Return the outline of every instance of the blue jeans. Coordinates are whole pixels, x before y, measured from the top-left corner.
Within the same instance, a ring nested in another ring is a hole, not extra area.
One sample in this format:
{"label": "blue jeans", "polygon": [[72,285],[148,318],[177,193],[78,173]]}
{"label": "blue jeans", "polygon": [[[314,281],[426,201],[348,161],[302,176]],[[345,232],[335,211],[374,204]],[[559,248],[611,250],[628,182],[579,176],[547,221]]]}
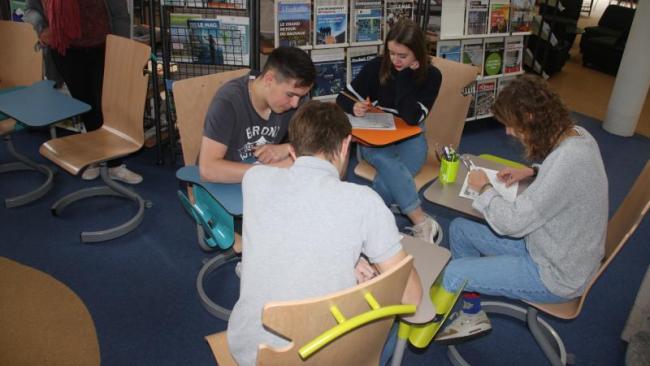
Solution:
{"label": "blue jeans", "polygon": [[361,156],[377,170],[377,174],[373,182],[373,188],[382,198],[387,205],[394,203],[398,205],[403,213],[407,214],[420,207],[421,203],[413,178],[419,171],[426,160],[427,154],[427,143],[423,132],[416,136],[390,145],[379,147],[361,147]]}
{"label": "blue jeans", "polygon": [[533,261],[528,252],[524,240],[500,236],[496,234],[486,225],[458,217],[451,222],[449,232],[449,238],[452,255],[452,259],[444,271],[443,286],[446,290],[451,292],[455,291],[467,280],[464,290],[478,292],[482,294],[503,296],[516,299],[542,303],[558,303],[569,301],[552,293],[545,287],[539,275],[537,264]]}

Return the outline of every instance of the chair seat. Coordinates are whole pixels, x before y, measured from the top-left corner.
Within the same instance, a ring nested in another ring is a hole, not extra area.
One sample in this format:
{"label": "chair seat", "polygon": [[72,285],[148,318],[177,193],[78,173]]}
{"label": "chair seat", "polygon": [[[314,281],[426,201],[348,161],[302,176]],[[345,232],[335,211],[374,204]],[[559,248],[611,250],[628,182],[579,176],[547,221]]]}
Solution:
{"label": "chair seat", "polygon": [[[417,192],[425,185],[435,179],[438,175],[440,167],[440,163],[436,159],[431,156],[428,156],[427,160],[414,179]],[[360,161],[356,166],[354,172],[359,177],[372,181],[376,175],[376,169],[366,161]]]}
{"label": "chair seat", "polygon": [[576,318],[580,312],[580,306],[581,308],[580,297],[566,303],[552,304],[543,304],[539,303],[527,302],[526,303],[546,313],[558,318],[568,320]]}
{"label": "chair seat", "polygon": [[99,163],[129,155],[142,147],[142,142],[137,142],[125,136],[123,136],[109,129],[103,127],[98,130],[83,134],[72,135],[60,138],[53,139],[44,143],[39,150],[42,155],[70,173],[76,175],[84,168],[91,164]]}
{"label": "chair seat", "polygon": [[0,121],[0,136],[10,133],[14,130],[16,122],[12,119],[11,118]]}
{"label": "chair seat", "polygon": [[219,366],[237,366],[236,361],[232,357],[228,348],[227,337],[227,331],[216,333],[205,337],[212,351]]}

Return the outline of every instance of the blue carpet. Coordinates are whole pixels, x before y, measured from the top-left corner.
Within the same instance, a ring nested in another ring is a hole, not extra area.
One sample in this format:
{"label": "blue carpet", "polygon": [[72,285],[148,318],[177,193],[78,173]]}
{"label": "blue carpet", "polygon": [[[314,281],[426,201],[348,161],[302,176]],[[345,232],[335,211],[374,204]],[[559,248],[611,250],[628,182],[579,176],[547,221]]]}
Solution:
{"label": "blue carpet", "polygon": [[[119,223],[136,211],[130,202],[104,198],[87,200],[69,207],[60,218],[52,216],[49,208],[56,199],[82,187],[100,184],[96,182],[85,182],[64,172],[57,173],[53,190],[40,200],[27,206],[11,209],[0,207],[0,254],[50,274],[70,287],[85,303],[91,313],[97,329],[103,365],[211,365],[215,363],[203,336],[225,329],[226,323],[210,316],[200,305],[195,289],[195,278],[203,260],[210,257],[198,248],[194,226],[174,195],[179,186],[174,175],[177,166],[155,164],[155,150],[145,150],[128,160],[129,167],[143,175],[145,180],[134,189],[155,205],[147,211],[140,227],[128,235],[109,242],[91,245],[79,243],[80,229],[99,229]],[[581,365],[623,365],[625,346],[619,337],[650,258],[650,227],[647,217],[603,277],[596,283],[579,318],[570,322],[550,320]],[[623,138],[606,133],[597,121],[575,113],[574,118],[592,133],[599,142],[610,181],[610,213],[617,208],[650,155],[650,139],[638,136]],[[483,338],[459,347],[469,361],[475,364],[546,365],[545,360],[525,328],[510,320],[493,317],[493,333]],[[498,123],[485,120],[467,123],[460,148],[461,152],[477,154],[489,152],[509,159],[520,160],[521,150]],[[209,280],[208,293],[224,304],[233,304],[237,297],[238,289],[232,268],[227,268]],[[35,188],[42,181],[37,173],[21,172],[0,175],[0,196],[4,198]],[[426,350],[407,350],[403,365],[449,365],[444,347],[432,343]],[[46,131],[22,131],[15,138],[15,144],[20,151],[40,162],[47,163],[38,153],[38,146],[49,138]],[[425,209],[440,220],[446,231],[449,223],[458,214],[425,202]],[[3,144],[0,148],[0,163],[9,160]],[[350,174],[349,180],[363,182]],[[398,224],[405,225],[406,221],[398,217]]]}

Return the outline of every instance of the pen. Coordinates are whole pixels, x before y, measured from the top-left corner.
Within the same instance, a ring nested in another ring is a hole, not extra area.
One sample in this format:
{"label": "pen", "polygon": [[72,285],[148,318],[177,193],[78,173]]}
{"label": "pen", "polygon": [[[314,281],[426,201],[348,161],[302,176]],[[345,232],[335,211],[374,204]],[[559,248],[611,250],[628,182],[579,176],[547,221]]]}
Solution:
{"label": "pen", "polygon": [[[365,101],[359,99],[351,95],[344,91],[343,90],[340,94],[355,102],[356,103],[357,102],[364,103]],[[370,106],[370,111],[375,112],[382,112],[384,111],[375,106],[373,101],[371,108]]]}

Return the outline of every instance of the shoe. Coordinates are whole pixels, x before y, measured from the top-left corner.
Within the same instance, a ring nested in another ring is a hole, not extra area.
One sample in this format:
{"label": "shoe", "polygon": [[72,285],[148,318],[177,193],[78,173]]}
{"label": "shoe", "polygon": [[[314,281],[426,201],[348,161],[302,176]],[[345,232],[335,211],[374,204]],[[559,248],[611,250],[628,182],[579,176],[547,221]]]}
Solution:
{"label": "shoe", "polygon": [[82,174],[81,178],[88,181],[93,180],[99,177],[100,173],[100,167],[96,165],[91,165],[86,168]]}
{"label": "shoe", "polygon": [[127,169],[125,164],[122,164],[121,166],[109,168],[109,176],[111,179],[121,181],[128,184],[140,184],[143,180],[142,176]]}
{"label": "shoe", "polygon": [[440,226],[434,218],[427,216],[424,222],[418,224],[411,227],[404,228],[410,231],[413,237],[421,239],[429,242],[435,245],[439,245],[441,243],[443,236],[442,230]]}
{"label": "shoe", "polygon": [[443,331],[438,334],[435,338],[435,341],[447,344],[457,343],[478,337],[488,333],[492,329],[490,321],[485,312],[481,310],[476,314],[467,314],[460,309],[449,318],[450,322]]}
{"label": "shoe", "polygon": [[241,278],[241,268],[242,264],[240,260],[236,265],[235,268],[235,272],[238,278]]}
{"label": "shoe", "polygon": [[390,204],[389,208],[392,213],[396,215],[401,215],[402,213],[398,205],[394,203],[392,204]]}

